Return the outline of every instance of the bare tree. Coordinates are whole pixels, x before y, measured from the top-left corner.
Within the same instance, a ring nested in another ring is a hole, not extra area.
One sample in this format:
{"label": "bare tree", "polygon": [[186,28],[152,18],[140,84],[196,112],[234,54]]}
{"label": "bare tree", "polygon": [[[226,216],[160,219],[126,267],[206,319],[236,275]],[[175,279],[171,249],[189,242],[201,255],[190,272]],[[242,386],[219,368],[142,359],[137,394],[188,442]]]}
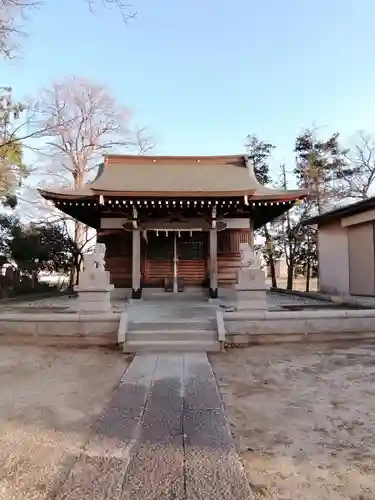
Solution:
{"label": "bare tree", "polygon": [[[107,153],[115,147],[119,149],[133,147],[134,139],[130,130],[130,113],[128,109],[120,106],[104,87],[95,84],[86,79],[73,76],[53,84],[51,88],[44,89],[41,93],[38,104],[39,114],[42,118],[37,128],[47,130],[44,146],[40,151],[42,163],[46,167],[45,172],[52,177],[55,183],[76,188],[80,188],[92,175],[91,174],[101,160],[103,153]],[[76,241],[81,240],[85,231],[84,227],[76,222]]]}
{"label": "bare tree", "polygon": [[346,155],[348,162],[346,168],[341,170],[339,174],[340,180],[340,193],[341,197],[356,199],[364,199],[368,198],[370,190],[375,180],[375,138],[371,135],[363,131],[357,133],[354,145],[348,151]]}
{"label": "bare tree", "polygon": [[40,3],[36,0],[0,0],[0,54],[7,59],[13,57],[20,44],[20,39],[26,35],[23,24],[31,8],[35,8]]}
{"label": "bare tree", "polygon": [[[12,58],[17,52],[20,47],[21,39],[27,35],[27,30],[24,25],[27,20],[28,15],[30,11],[42,5],[47,0],[0,0],[0,55],[6,58]],[[97,6],[100,5],[106,8],[116,8],[119,12],[124,22],[127,23],[137,15],[133,10],[131,5],[121,0],[84,0],[87,4],[90,12],[95,13]]]}

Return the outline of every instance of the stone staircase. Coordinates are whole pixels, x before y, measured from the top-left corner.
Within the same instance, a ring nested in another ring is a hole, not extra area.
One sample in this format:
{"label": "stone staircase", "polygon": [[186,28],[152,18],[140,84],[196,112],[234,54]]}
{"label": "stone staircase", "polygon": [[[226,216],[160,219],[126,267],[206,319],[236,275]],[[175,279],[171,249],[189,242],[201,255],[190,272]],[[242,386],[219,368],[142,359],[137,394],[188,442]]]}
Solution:
{"label": "stone staircase", "polygon": [[216,319],[212,319],[199,319],[193,320],[179,319],[172,319],[169,321],[130,321],[128,325],[125,342],[123,348],[123,353],[154,352],[212,352],[221,350],[218,339]]}

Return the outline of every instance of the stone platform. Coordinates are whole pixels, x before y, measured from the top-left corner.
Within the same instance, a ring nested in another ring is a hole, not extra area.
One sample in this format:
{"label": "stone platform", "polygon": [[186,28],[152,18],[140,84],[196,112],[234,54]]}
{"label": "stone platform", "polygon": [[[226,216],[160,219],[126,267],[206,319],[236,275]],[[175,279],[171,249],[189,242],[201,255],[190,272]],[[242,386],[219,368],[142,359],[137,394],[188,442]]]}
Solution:
{"label": "stone platform", "polygon": [[53,500],[82,500],[87,499],[108,500],[253,500],[252,494],[226,420],[219,391],[206,354],[191,353],[180,355],[176,354],[160,355],[137,355],[124,375],[107,410],[103,413],[95,428],[93,435],[56,494]]}
{"label": "stone platform", "polygon": [[[123,346],[124,342],[137,343],[129,346],[131,352],[162,352],[173,350],[174,344],[178,352],[203,351],[207,352],[219,349],[219,341],[231,344],[245,345],[290,342],[306,342],[375,339],[375,309],[362,309],[346,307],[338,309],[336,304],[310,297],[302,297],[266,292],[268,311],[238,311],[231,307],[231,301],[224,298],[211,301],[201,298],[181,296],[159,300],[155,298],[135,301],[111,300],[112,313],[76,313],[75,298],[64,297],[13,303],[0,303],[0,344],[25,344],[53,346]],[[121,323],[128,327],[121,330]]]}

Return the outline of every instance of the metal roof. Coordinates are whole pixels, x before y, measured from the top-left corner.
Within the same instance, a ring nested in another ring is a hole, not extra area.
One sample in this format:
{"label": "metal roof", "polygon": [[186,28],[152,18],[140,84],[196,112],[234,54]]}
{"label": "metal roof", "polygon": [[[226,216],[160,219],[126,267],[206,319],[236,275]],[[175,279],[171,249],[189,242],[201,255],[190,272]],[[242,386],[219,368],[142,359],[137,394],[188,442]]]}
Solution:
{"label": "metal roof", "polygon": [[336,221],[340,219],[361,213],[375,208],[375,197],[371,197],[364,200],[341,207],[335,209],[316,216],[310,218],[304,221],[301,225],[321,225]]}

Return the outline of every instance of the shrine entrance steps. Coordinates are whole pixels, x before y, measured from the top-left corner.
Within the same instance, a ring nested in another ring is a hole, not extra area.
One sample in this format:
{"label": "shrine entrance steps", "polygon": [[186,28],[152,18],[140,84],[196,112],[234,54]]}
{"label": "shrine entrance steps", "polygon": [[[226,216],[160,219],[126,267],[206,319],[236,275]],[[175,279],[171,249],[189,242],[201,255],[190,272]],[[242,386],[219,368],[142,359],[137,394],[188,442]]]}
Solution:
{"label": "shrine entrance steps", "polygon": [[129,306],[129,321],[123,351],[128,353],[141,352],[212,352],[221,350],[218,340],[216,317],[216,306],[203,299],[183,298],[173,297],[172,301],[154,299],[137,301],[133,301]]}
{"label": "shrine entrance steps", "polygon": [[124,346],[124,352],[193,352],[197,351],[206,352],[211,352],[221,350],[217,340],[216,323],[214,320],[199,321],[175,320],[168,322],[130,322]]}

